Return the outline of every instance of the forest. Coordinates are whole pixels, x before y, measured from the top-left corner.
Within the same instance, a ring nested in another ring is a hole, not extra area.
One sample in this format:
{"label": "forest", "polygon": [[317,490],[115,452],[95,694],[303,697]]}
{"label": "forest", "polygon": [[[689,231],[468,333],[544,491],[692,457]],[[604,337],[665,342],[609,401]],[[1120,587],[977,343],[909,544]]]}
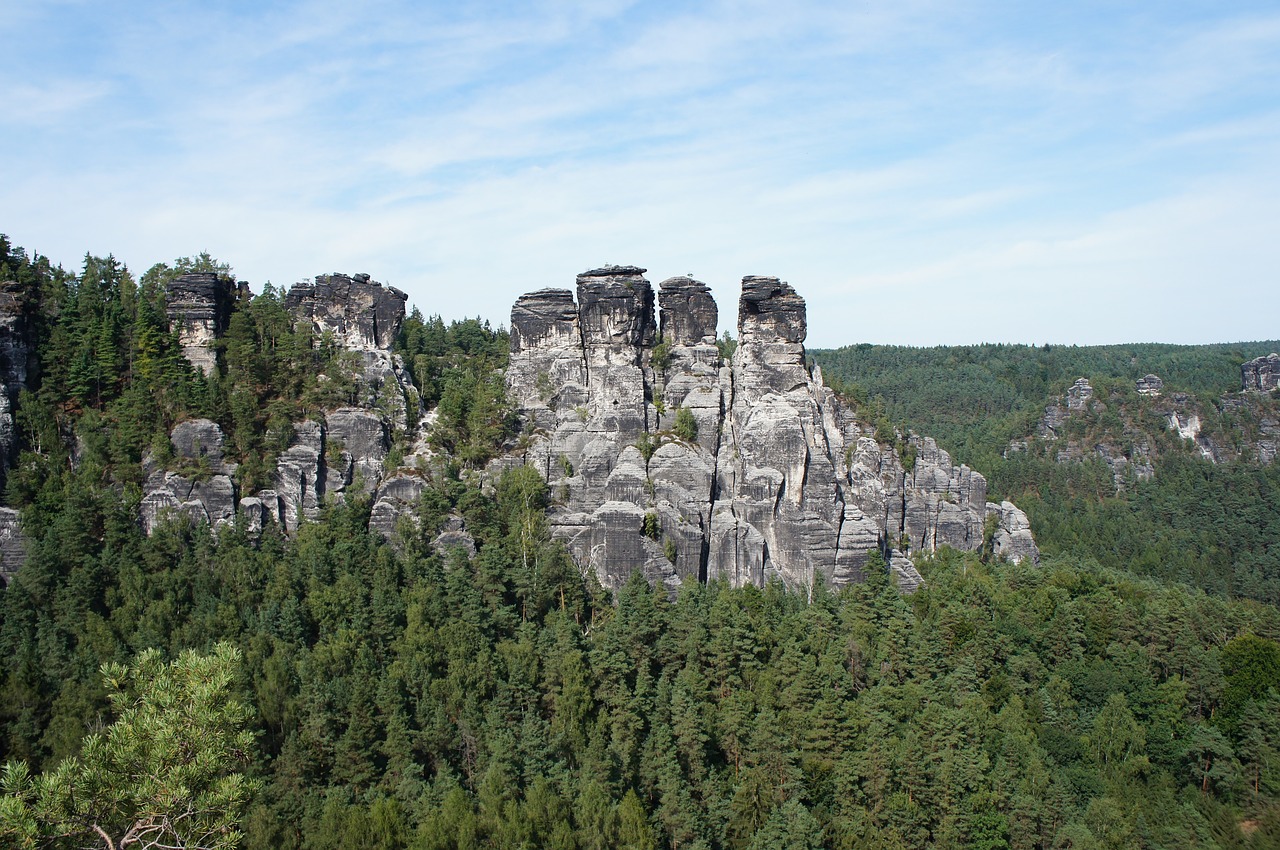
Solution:
{"label": "forest", "polygon": [[[934,437],[942,447],[986,476],[992,498],[1011,500],[1027,512],[1041,549],[1094,560],[1110,568],[1187,584],[1220,595],[1280,603],[1280,464],[1261,464],[1249,454],[1264,422],[1280,423],[1280,398],[1260,393],[1240,394],[1240,363],[1280,349],[1278,340],[1249,343],[1191,346],[1147,344],[1085,347],[996,345],[925,348],[862,345],[810,352],[828,382],[866,418],[890,434],[895,427]],[[1068,419],[1063,436],[1086,448],[1082,456],[1063,463],[1057,456],[1068,440],[1036,440],[1036,431],[1048,405],[1060,403],[1067,388],[1079,377],[1090,379],[1100,406]],[[1181,409],[1197,413],[1204,435],[1227,448],[1240,448],[1240,457],[1214,463],[1168,427],[1169,396],[1184,395]],[[1153,468],[1151,478],[1132,477],[1117,487],[1113,471],[1093,447],[1108,444],[1129,455],[1140,445]],[[1133,382],[1151,372],[1164,379],[1163,399],[1138,395]]]}
{"label": "forest", "polygon": [[[1047,555],[1039,567],[943,550],[918,564],[926,586],[906,597],[876,568],[866,583],[805,598],[781,588],[687,583],[673,596],[637,577],[612,596],[548,537],[544,480],[523,466],[486,482],[476,470],[518,435],[496,374],[506,360],[506,334],[485,322],[410,315],[397,344],[420,394],[438,414],[431,437],[443,460],[428,470],[417,531],[392,544],[369,532],[367,498],[331,504],[293,536],[171,521],[145,536],[136,512],[144,457],[166,451],[168,429],[185,418],[207,416],[223,426],[245,482],[267,475],[293,421],[342,397],[343,385],[314,376],[341,373],[341,354],[293,327],[276,289],[238,303],[216,373],[207,378],[188,367],[162,312],[163,282],[186,269],[233,273],[208,255],[157,265],[138,278],[112,258],[86,257],[80,272],[67,272],[0,239],[0,279],[28,283],[42,372],[16,408],[17,446],[4,503],[21,511],[29,558],[0,595],[0,845],[18,847],[110,847],[105,836],[164,837],[174,846],[269,848],[735,848],[1280,848],[1280,611],[1270,599],[1221,586],[1214,577],[1271,545],[1273,527],[1214,526],[1197,517],[1277,499],[1272,469],[1217,469],[1176,453],[1151,481],[1151,492],[1094,493],[1095,518],[1074,516],[1088,482],[1036,479],[1044,495],[1030,513]],[[927,425],[852,374],[845,392],[888,420],[925,431]],[[463,516],[478,551],[435,552],[430,543],[449,515]],[[1183,535],[1222,558],[1181,575]],[[1018,479],[986,473],[1007,494]],[[1171,536],[1162,550],[1150,536],[1160,526]]]}

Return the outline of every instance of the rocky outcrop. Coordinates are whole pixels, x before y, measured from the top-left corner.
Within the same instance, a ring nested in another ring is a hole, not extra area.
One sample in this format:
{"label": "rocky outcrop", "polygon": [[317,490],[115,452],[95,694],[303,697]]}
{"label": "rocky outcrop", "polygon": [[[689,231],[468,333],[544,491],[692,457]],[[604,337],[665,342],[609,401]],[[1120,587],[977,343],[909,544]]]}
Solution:
{"label": "rocky outcrop", "polygon": [[456,551],[461,551],[467,558],[474,557],[477,551],[477,547],[474,539],[467,530],[463,518],[459,516],[450,516],[445,521],[444,526],[439,534],[433,540],[431,546],[433,551],[443,557],[451,557]]}
{"label": "rocky outcrop", "polygon": [[1270,392],[1280,387],[1280,354],[1272,353],[1266,356],[1255,358],[1241,365],[1242,383],[1242,391],[1251,391]]}
{"label": "rocky outcrop", "polygon": [[1067,410],[1072,411],[1081,411],[1087,409],[1089,401],[1093,398],[1094,392],[1092,387],[1087,379],[1082,377],[1077,379],[1067,391]]}
{"label": "rocky outcrop", "polygon": [[1029,521],[1025,513],[1008,500],[1000,503],[987,502],[987,514],[999,517],[991,542],[992,553],[998,557],[1006,557],[1012,561],[1019,562],[1029,559],[1032,563],[1040,564],[1040,553],[1032,535]]}
{"label": "rocky outcrop", "polygon": [[17,281],[0,282],[0,493],[4,492],[8,470],[14,459],[16,440],[14,413],[19,394],[37,370],[29,314],[31,304],[27,287]]}
{"label": "rocky outcrop", "polygon": [[407,296],[404,292],[371,280],[368,274],[347,275],[336,273],[314,277],[314,283],[297,283],[285,296],[285,307],[301,320],[310,321],[316,338],[330,338],[335,343],[350,351],[389,351],[403,321]]}
{"label": "rocky outcrop", "polygon": [[1213,444],[1201,435],[1201,420],[1197,413],[1176,409],[1166,413],[1166,419],[1169,429],[1174,431],[1185,440],[1194,443],[1203,457],[1212,462],[1217,462],[1217,453]]}
{"label": "rocky outcrop", "polygon": [[[1134,382],[1138,400],[1113,387],[1107,399],[1096,398],[1087,378],[1078,378],[1061,399],[1047,406],[1034,434],[1011,441],[1005,453],[1030,452],[1063,464],[1099,459],[1109,467],[1117,493],[1140,481],[1155,477],[1158,453],[1168,445],[1161,434],[1151,429],[1151,421],[1162,421],[1204,459],[1213,463],[1238,461],[1265,465],[1274,462],[1280,445],[1280,423],[1275,398],[1255,392],[1227,393],[1211,402],[1180,391],[1165,392],[1164,382],[1152,373]],[[1254,376],[1255,386],[1269,367],[1270,358],[1258,358],[1245,364],[1245,374]]]}
{"label": "rocky outcrop", "polygon": [[739,308],[738,345],[731,364],[722,364],[715,340],[718,311],[705,284],[684,276],[660,283],[661,335],[655,332],[653,288],[636,266],[595,269],[578,276],[576,302],[570,290],[544,289],[520,297],[512,311],[508,392],[531,432],[523,458],[546,478],[556,503],[548,513],[553,534],[565,542],[583,570],[594,570],[603,584],[617,589],[634,570],[671,588],[687,577],[760,585],[775,578],[796,589],[860,581],[872,551],[882,551],[900,585],[910,590],[920,580],[907,554],[947,545],[972,551],[981,547],[988,510],[1005,533],[1003,552],[1013,558],[1034,557],[1024,514],[987,505],[983,476],[953,462],[932,440],[913,436],[899,448],[881,446],[805,364],[806,303],[788,284],[774,277],[744,277]]}
{"label": "rocky outcrop", "polygon": [[285,305],[304,327],[308,325],[316,346],[335,345],[348,352],[355,385],[351,406],[377,412],[395,433],[404,433],[416,424],[422,413],[419,400],[402,362],[390,352],[404,319],[407,294],[373,280],[366,274],[347,275],[336,274],[316,276],[313,283],[299,282],[285,295]]}
{"label": "rocky outcrop", "polygon": [[425,481],[420,475],[409,473],[396,473],[378,486],[375,496],[370,518],[370,528],[385,539],[396,540],[403,523],[408,522],[416,529],[418,525],[417,510],[419,499],[426,485]]}
{"label": "rocky outcrop", "polygon": [[[217,528],[241,520],[249,534],[258,534],[272,522],[290,534],[303,522],[317,518],[326,500],[341,501],[353,492],[374,498],[371,527],[392,538],[403,516],[413,514],[422,480],[385,467],[394,441],[413,445],[423,410],[402,362],[390,349],[403,320],[406,295],[362,276],[332,275],[316,277],[314,284],[300,284],[287,294],[284,302],[303,326],[309,325],[315,345],[337,345],[347,352],[332,362],[352,380],[351,403],[292,425],[292,441],[276,458],[269,487],[241,495],[235,478],[236,466],[223,459],[223,433],[213,421],[196,420],[178,425],[171,434],[173,461],[162,468],[153,456],[146,459],[148,475],[142,501],[142,523],[148,534],[167,517],[182,515]],[[206,372],[216,367],[213,344],[227,323],[224,311],[235,305],[230,285],[211,274],[180,276],[169,289],[170,317],[180,321],[188,358]],[[339,377],[321,374],[320,381]]]}
{"label": "rocky outcrop", "polygon": [[224,461],[224,436],[220,427],[210,420],[198,419],[181,423],[173,429],[170,440],[173,453],[176,459],[176,470],[151,469],[146,481],[140,510],[143,528],[149,534],[162,522],[179,515],[217,527],[234,523],[237,505],[237,488],[233,480],[237,465]]}
{"label": "rocky outcrop", "polygon": [[233,281],[214,273],[191,273],[179,276],[168,285],[166,292],[166,309],[170,327],[176,329],[185,358],[197,369],[206,375],[212,374],[217,368],[215,341],[227,330],[236,297],[236,289]]}
{"label": "rocky outcrop", "polygon": [[1153,396],[1159,396],[1163,388],[1163,380],[1156,375],[1152,374],[1149,374],[1136,380],[1135,385],[1135,389],[1140,395]]}
{"label": "rocky outcrop", "polygon": [[0,584],[6,585],[25,563],[27,551],[27,539],[21,529],[19,512],[11,508],[0,508]]}

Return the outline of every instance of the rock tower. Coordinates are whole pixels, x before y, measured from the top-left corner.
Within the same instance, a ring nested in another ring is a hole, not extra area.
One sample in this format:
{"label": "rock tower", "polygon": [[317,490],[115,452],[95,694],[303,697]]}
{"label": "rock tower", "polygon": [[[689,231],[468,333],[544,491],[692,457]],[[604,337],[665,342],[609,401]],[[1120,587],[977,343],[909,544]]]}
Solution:
{"label": "rock tower", "polygon": [[549,515],[554,535],[565,541],[582,569],[594,569],[604,585],[617,588],[636,570],[673,588],[686,576],[760,585],[776,577],[794,589],[861,581],[871,552],[884,551],[902,586],[913,587],[919,579],[905,553],[947,546],[974,551],[983,545],[985,516],[995,516],[994,549],[1015,559],[1039,557],[1024,514],[1011,504],[986,503],[986,482],[979,473],[954,463],[932,440],[911,435],[898,448],[880,446],[805,362],[806,305],[790,285],[774,277],[744,277],[738,319],[739,343],[730,363],[723,363],[715,339],[718,312],[707,285],[687,277],[674,277],[659,284],[660,323],[655,321],[653,289],[640,267],[611,266],[579,274],[576,292],[548,288],[520,297],[512,311],[508,391],[534,435],[524,457],[546,477],[556,502]]}

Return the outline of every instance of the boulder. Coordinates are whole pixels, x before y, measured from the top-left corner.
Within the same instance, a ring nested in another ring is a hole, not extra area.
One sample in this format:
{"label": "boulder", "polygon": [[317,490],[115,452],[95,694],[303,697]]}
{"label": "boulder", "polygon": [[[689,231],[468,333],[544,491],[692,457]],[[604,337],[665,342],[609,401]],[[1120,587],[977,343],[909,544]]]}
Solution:
{"label": "boulder", "polygon": [[1037,566],[1040,562],[1040,553],[1032,535],[1029,521],[1025,513],[1007,500],[998,504],[991,502],[986,504],[987,512],[997,517],[997,527],[992,540],[992,553],[998,557],[1004,557],[1016,564],[1028,559]]}

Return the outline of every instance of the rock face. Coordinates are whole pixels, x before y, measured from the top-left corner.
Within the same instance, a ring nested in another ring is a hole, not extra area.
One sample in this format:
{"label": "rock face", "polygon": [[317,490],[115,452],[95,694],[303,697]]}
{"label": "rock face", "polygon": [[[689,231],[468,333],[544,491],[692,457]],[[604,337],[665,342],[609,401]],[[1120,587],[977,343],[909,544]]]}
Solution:
{"label": "rock face", "polygon": [[404,317],[407,294],[372,280],[368,274],[347,275],[335,273],[317,276],[312,283],[298,283],[286,295],[285,306],[300,319],[310,320],[317,338],[330,333],[334,341],[348,350],[390,350]]}
{"label": "rock face", "polygon": [[744,277],[739,308],[738,345],[731,364],[722,365],[715,339],[718,312],[707,285],[684,276],[660,283],[661,335],[656,334],[653,290],[640,268],[616,265],[578,275],[576,303],[570,290],[545,289],[520,297],[512,311],[512,353],[507,375],[510,396],[532,433],[524,459],[546,477],[556,503],[548,515],[554,535],[564,540],[583,570],[593,569],[604,585],[617,589],[635,570],[672,588],[686,577],[727,580],[735,585],[762,584],[775,578],[802,592],[820,581],[838,585],[861,580],[871,552],[883,551],[900,585],[911,590],[920,580],[907,554],[946,545],[975,551],[982,545],[985,516],[995,515],[1003,553],[1013,558],[1038,558],[1024,515],[1012,506],[987,505],[983,476],[953,462],[932,440],[912,436],[903,452],[880,446],[805,364],[806,303],[788,284],[774,277]]}
{"label": "rock face", "polygon": [[1028,559],[1037,564],[1040,560],[1039,551],[1032,536],[1029,521],[1026,514],[1009,501],[998,503],[987,503],[988,514],[999,515],[999,522],[992,540],[992,550],[995,555],[1007,557],[1013,561],[1018,562]]}
{"label": "rock face", "polygon": [[170,442],[179,467],[176,471],[154,469],[148,476],[141,505],[141,518],[144,529],[149,535],[158,524],[175,515],[186,515],[194,521],[206,523],[216,528],[234,522],[237,508],[237,489],[233,481],[236,465],[223,461],[224,436],[220,427],[210,420],[198,419],[181,423],[172,430]]}
{"label": "rock face", "polygon": [[6,585],[23,565],[26,559],[26,548],[27,540],[21,530],[19,512],[11,508],[0,508],[0,584]]}
{"label": "rock face", "polygon": [[1270,392],[1280,387],[1280,354],[1273,353],[1248,361],[1241,366],[1243,391],[1255,391]]}
{"label": "rock face", "polygon": [[336,274],[316,276],[313,283],[298,283],[286,294],[285,305],[301,322],[309,324],[316,345],[336,344],[352,354],[356,371],[356,395],[353,406],[379,413],[387,418],[392,430],[404,431],[416,423],[422,411],[411,381],[399,359],[391,354],[391,348],[403,323],[407,294],[373,280],[366,274],[347,275]]}
{"label": "rock face", "polygon": [[195,368],[207,375],[215,372],[217,363],[214,342],[227,328],[234,305],[236,291],[234,283],[213,273],[192,273],[180,276],[169,284],[166,293],[166,308],[171,328],[176,328],[185,357]]}
{"label": "rock face", "polygon": [[14,410],[20,391],[25,388],[37,369],[31,335],[31,327],[28,313],[30,306],[28,290],[23,285],[13,281],[0,283],[0,492],[3,492],[7,476],[7,471],[14,459],[16,440],[14,428]]}
{"label": "rock face", "polygon": [[[141,511],[143,527],[149,533],[168,516],[183,515],[217,528],[241,518],[250,534],[260,533],[269,522],[292,534],[302,522],[316,518],[326,499],[342,501],[352,491],[374,497],[371,527],[392,538],[402,517],[412,514],[423,485],[421,478],[384,468],[394,439],[412,445],[423,411],[401,360],[389,350],[403,321],[406,295],[362,276],[330,275],[317,277],[314,284],[300,284],[286,295],[285,303],[300,322],[310,323],[316,345],[334,343],[351,352],[345,367],[353,369],[355,404],[326,411],[313,419],[292,424],[292,441],[276,460],[269,487],[242,495],[236,480],[236,465],[224,461],[222,429],[208,419],[178,424],[170,435],[175,462],[162,470],[151,457]],[[231,289],[212,275],[183,275],[170,289],[170,316],[180,318],[188,358],[200,368],[216,369],[212,343],[228,322],[221,311],[235,306]]]}
{"label": "rock face", "polygon": [[1153,374],[1149,374],[1135,381],[1135,388],[1138,393],[1142,395],[1153,396],[1159,396],[1163,388],[1163,381],[1157,376]]}
{"label": "rock face", "polygon": [[1092,399],[1094,392],[1087,378],[1078,378],[1067,391],[1067,408],[1071,411],[1079,411],[1087,409],[1088,403]]}

